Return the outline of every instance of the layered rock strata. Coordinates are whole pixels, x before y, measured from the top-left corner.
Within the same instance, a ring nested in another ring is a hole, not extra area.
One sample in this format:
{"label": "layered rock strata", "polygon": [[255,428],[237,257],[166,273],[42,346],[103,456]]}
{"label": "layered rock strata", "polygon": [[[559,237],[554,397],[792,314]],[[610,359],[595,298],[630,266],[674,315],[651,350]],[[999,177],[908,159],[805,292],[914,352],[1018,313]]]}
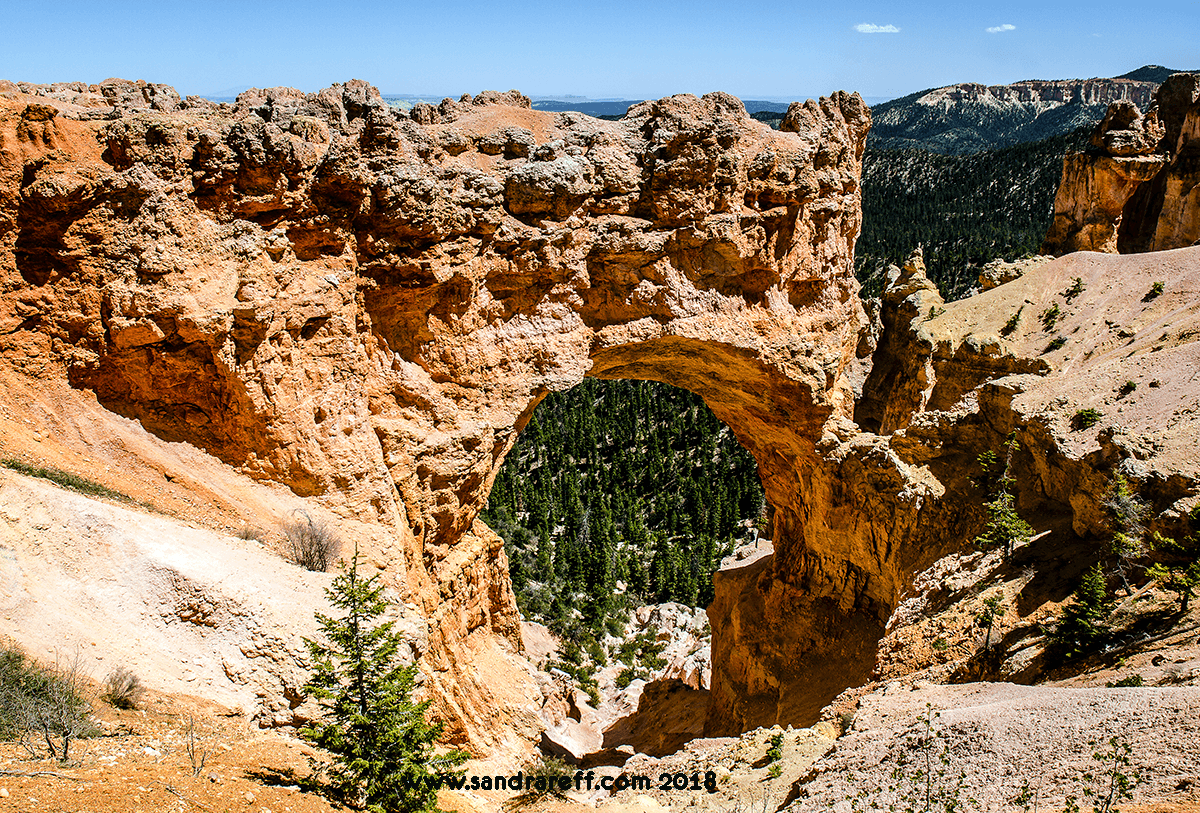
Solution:
{"label": "layered rock strata", "polygon": [[917,149],[962,154],[1023,142],[1039,140],[1052,133],[1066,133],[1082,126],[1091,126],[1112,103],[1129,103],[1144,109],[1150,105],[1157,82],[1118,78],[1106,79],[1096,78],[1080,80],[1029,80],[998,86],[964,83],[933,89],[876,105],[873,109],[873,128],[870,138],[871,146],[883,149]]}
{"label": "layered rock strata", "polygon": [[[506,664],[494,641],[519,649],[518,623],[500,540],[476,518],[504,456],[542,396],[591,376],[659,380],[698,392],[756,456],[775,518],[780,567],[802,592],[816,584],[828,604],[790,624],[834,619],[895,595],[897,574],[873,552],[821,548],[814,490],[823,425],[853,409],[846,375],[865,325],[850,259],[860,220],[858,177],[869,112],[856,94],[793,105],[779,133],[749,119],[737,98],[678,96],[636,105],[620,123],[531,110],[523,95],[487,93],[403,112],[390,108],[370,85],[356,81],[308,94],[287,88],[246,91],[232,106],[179,97],[164,86],[115,81],[98,85],[0,86],[0,353],[7,368],[31,381],[69,383],[167,443],[191,443],[251,479],[278,484],[344,518],[356,539],[430,623],[421,656],[430,693],[454,740],[483,751],[514,729],[512,704],[539,693],[528,676]],[[799,648],[825,635],[813,627]]]}
{"label": "layered rock strata", "polygon": [[1145,114],[1131,101],[1114,102],[1093,135],[1089,152],[1065,156],[1062,180],[1055,201],[1053,221],[1042,248],[1043,253],[1059,255],[1079,250],[1130,253],[1194,246],[1200,239],[1200,107],[1200,74],[1183,73],[1170,76],[1160,87]]}

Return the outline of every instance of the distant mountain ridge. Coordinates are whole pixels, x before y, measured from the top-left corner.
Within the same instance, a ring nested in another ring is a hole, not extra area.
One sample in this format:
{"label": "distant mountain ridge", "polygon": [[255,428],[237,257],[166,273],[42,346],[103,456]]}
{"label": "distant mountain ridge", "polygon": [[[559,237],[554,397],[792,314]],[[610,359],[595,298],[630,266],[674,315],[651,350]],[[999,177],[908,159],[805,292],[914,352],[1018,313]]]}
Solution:
{"label": "distant mountain ridge", "polygon": [[871,108],[873,122],[868,144],[881,150],[917,148],[947,154],[965,154],[1065,134],[1100,121],[1111,102],[1129,101],[1146,110],[1158,85],[1175,70],[1152,64],[1115,78],[1051,80],[1025,80],[1007,85],[988,86],[976,83],[962,83],[918,92]]}
{"label": "distant mountain ridge", "polygon": [[1140,68],[1117,77],[1117,79],[1126,79],[1142,81],[1151,81],[1160,84],[1165,81],[1167,77],[1174,73],[1183,72],[1197,72],[1195,71],[1181,71],[1157,65],[1148,65]]}

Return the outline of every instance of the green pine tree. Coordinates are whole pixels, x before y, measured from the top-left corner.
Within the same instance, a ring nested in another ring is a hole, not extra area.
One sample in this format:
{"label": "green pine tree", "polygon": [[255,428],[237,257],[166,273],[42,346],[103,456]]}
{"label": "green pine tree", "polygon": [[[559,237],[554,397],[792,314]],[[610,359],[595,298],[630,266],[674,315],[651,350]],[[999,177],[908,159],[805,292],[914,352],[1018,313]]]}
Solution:
{"label": "green pine tree", "polygon": [[1110,631],[1107,621],[1113,607],[1102,567],[1098,563],[1084,575],[1082,581],[1073,594],[1071,603],[1064,608],[1059,622],[1050,636],[1051,648],[1065,661],[1093,652],[1104,642]]}
{"label": "green pine tree", "polygon": [[994,500],[985,504],[990,519],[983,533],[975,539],[976,545],[982,549],[1002,548],[1006,561],[1011,560],[1015,548],[1028,542],[1033,534],[1032,528],[1017,513],[1013,496],[1006,491],[1002,491]]}
{"label": "green pine tree", "polygon": [[377,813],[404,813],[435,810],[436,788],[430,780],[436,773],[451,770],[467,757],[457,750],[438,756],[433,749],[442,727],[425,720],[429,701],[417,702],[410,699],[418,666],[402,666],[397,655],[402,638],[393,628],[394,621],[379,622],[388,607],[378,575],[363,579],[359,574],[357,550],[348,568],[336,577],[326,593],[332,605],[346,613],[340,618],[315,614],[328,644],[304,639],[316,666],[303,691],[318,700],[324,716],[298,732],[305,740],[333,755],[330,788],[352,805]]}
{"label": "green pine tree", "polygon": [[1167,564],[1157,563],[1148,568],[1147,575],[1165,589],[1175,592],[1180,602],[1180,614],[1187,614],[1191,599],[1200,585],[1200,561],[1194,561],[1187,565]]}

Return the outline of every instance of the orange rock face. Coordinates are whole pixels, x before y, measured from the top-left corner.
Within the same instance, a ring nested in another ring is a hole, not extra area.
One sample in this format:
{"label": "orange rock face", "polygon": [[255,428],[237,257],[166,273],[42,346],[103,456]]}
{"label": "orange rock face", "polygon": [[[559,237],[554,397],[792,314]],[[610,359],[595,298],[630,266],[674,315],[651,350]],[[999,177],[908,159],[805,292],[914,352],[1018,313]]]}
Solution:
{"label": "orange rock face", "polygon": [[1084,250],[1112,253],[1134,253],[1185,247],[1200,241],[1200,175],[1196,168],[1200,145],[1200,74],[1174,74],[1161,85],[1145,116],[1129,100],[1114,103],[1092,137],[1092,149],[1088,153],[1067,155],[1054,209],[1054,218],[1041,252],[1058,255]]}
{"label": "orange rock face", "polygon": [[486,653],[497,637],[519,649],[518,623],[500,540],[476,519],[503,458],[541,397],[591,376],[658,380],[697,391],[755,455],[775,514],[778,559],[807,584],[826,583],[837,613],[854,609],[845,587],[844,550],[815,557],[801,550],[815,520],[804,507],[823,425],[853,410],[846,372],[865,325],[850,259],[860,223],[859,169],[869,115],[859,96],[842,93],[791,108],[780,133],[749,119],[738,99],[726,95],[678,96],[636,105],[619,123],[531,110],[520,93],[486,93],[404,113],[389,108],[370,85],[356,81],[308,94],[285,88],[247,91],[232,106],[179,97],[164,86],[112,81],[101,85],[0,86],[0,359],[22,376],[66,380],[165,441],[193,443],[253,479],[279,483],[345,517],[381,529],[370,541],[372,555],[429,619],[428,688],[456,740],[480,750],[533,724],[512,710],[538,697],[531,680]]}

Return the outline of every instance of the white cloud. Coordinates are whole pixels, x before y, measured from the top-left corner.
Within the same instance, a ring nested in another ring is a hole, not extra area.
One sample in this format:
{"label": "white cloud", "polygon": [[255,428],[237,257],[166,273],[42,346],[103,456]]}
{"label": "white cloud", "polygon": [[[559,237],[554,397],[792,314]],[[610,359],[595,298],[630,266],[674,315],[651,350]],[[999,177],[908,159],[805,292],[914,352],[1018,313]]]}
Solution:
{"label": "white cloud", "polygon": [[899,33],[900,29],[895,26],[890,24],[882,26],[870,23],[861,23],[854,26],[855,30],[861,33],[869,34],[884,33]]}
{"label": "white cloud", "polygon": [[1001,25],[987,28],[985,32],[995,34],[1015,30],[1016,26],[1009,24],[1003,24]]}

